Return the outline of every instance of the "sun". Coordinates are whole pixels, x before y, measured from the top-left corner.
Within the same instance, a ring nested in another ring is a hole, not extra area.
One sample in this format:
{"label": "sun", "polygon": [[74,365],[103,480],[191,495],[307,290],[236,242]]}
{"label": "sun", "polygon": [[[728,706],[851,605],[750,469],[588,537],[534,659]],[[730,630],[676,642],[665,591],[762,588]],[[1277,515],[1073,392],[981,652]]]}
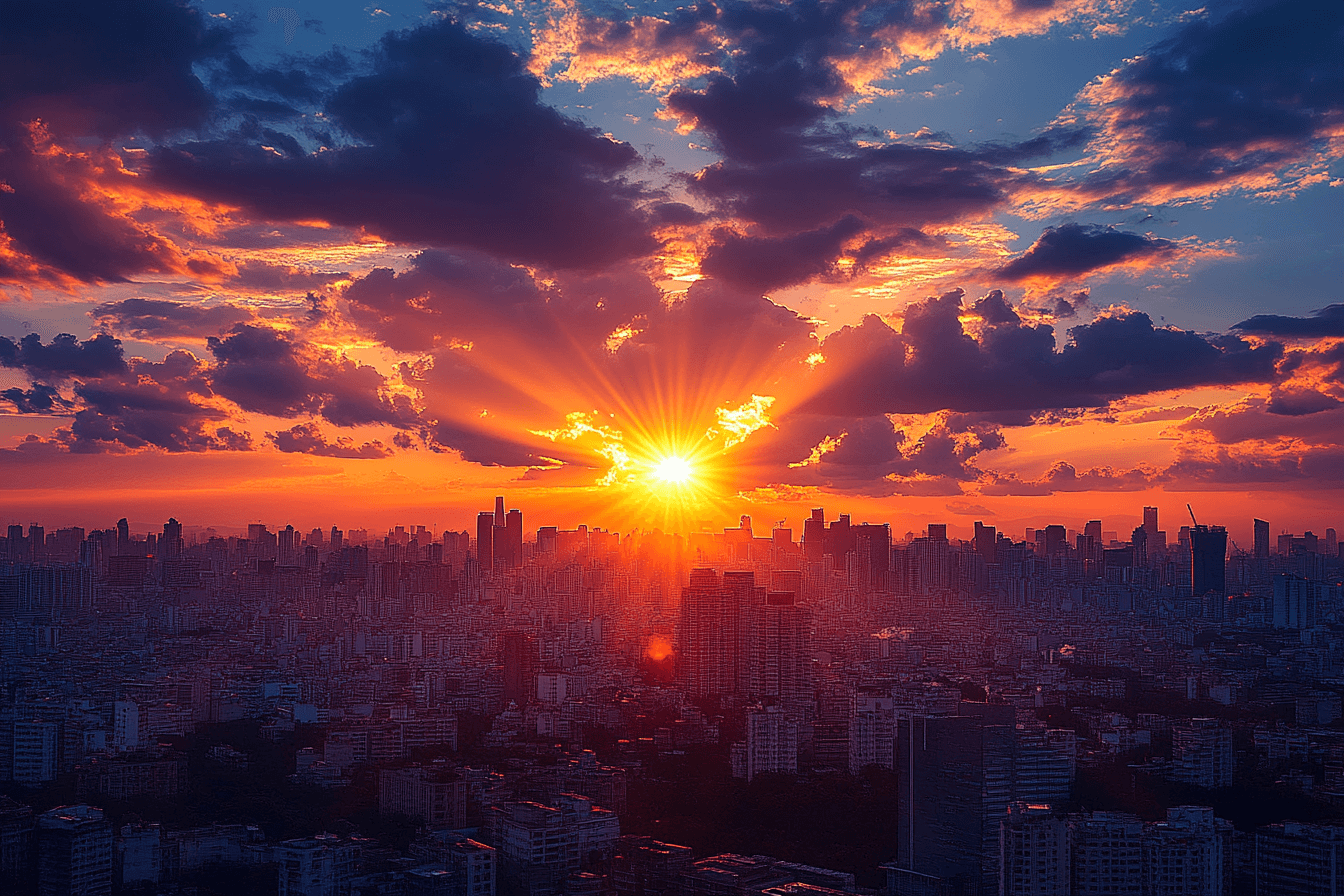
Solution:
{"label": "sun", "polygon": [[652,474],[657,480],[670,485],[684,485],[689,483],[693,476],[693,470],[690,464],[685,458],[670,455],[657,460],[653,465]]}

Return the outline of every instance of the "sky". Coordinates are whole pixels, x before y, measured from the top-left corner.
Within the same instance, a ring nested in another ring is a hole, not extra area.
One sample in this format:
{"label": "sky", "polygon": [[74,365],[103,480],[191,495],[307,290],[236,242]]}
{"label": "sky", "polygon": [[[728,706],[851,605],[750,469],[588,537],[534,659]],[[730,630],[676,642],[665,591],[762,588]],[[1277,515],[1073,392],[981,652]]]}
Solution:
{"label": "sky", "polygon": [[966,533],[978,519],[1019,537],[1024,527],[1098,519],[1123,537],[1155,503],[1172,531],[1194,514],[1248,544],[1253,516],[1284,532],[1337,526],[1344,487],[1344,5],[1335,0],[1187,5],[1137,0],[962,0],[651,3],[580,2],[398,3],[0,2],[0,513],[9,522],[102,527],[122,516],[151,527],[172,515],[194,526],[424,524],[462,529],[500,493],[532,523],[683,531],[736,524],[739,515],[800,530],[812,507],[891,525],[897,537],[936,521]]}

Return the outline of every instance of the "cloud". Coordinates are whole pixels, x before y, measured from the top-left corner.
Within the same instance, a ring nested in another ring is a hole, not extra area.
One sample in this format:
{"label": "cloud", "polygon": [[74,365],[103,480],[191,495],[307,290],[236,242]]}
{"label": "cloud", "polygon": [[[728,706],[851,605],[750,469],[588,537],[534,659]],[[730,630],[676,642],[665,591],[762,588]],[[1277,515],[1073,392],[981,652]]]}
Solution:
{"label": "cloud", "polygon": [[16,387],[0,391],[0,397],[14,404],[16,411],[21,414],[45,414],[60,413],[72,407],[72,403],[61,396],[58,390],[47,384],[34,382],[31,389],[26,390]]}
{"label": "cloud", "polygon": [[289,335],[269,327],[239,323],[225,337],[210,337],[206,344],[218,363],[211,371],[210,382],[215,391],[246,410],[278,416],[289,416],[315,412],[339,426],[381,423],[410,426],[418,419],[407,397],[388,393],[386,378],[373,367],[358,364],[345,357],[298,342]]}
{"label": "cloud", "polygon": [[124,370],[126,366],[120,340],[105,334],[98,334],[82,342],[71,334],[59,334],[48,343],[43,343],[39,334],[28,334],[15,342],[6,337],[0,337],[0,366],[25,369],[31,375],[61,379],[72,377],[97,377]]}
{"label": "cloud", "polygon": [[1113,205],[1200,200],[1238,189],[1274,197],[1327,179],[1326,167],[1338,154],[1338,120],[1344,112],[1344,6],[1332,0],[1283,0],[1251,4],[1218,17],[1200,16],[1185,25],[1175,34],[1082,91],[1076,112],[1098,131],[1090,149],[1099,163],[1077,184],[1080,197]]}
{"label": "cloud", "polygon": [[[1192,386],[1272,381],[1283,348],[1276,343],[1253,345],[1235,336],[1203,336],[1188,331],[1155,326],[1146,313],[1128,310],[1106,313],[1090,323],[1070,329],[1068,342],[1058,349],[1051,325],[1025,323],[996,290],[965,310],[962,291],[958,290],[909,306],[900,332],[871,314],[857,326],[843,328],[828,336],[820,348],[828,361],[815,373],[821,381],[803,408],[866,415],[877,413],[924,413],[946,409],[960,411],[1038,410],[1102,405],[1113,398]],[[967,310],[985,322],[977,338],[967,332],[960,317]]]}
{"label": "cloud", "polygon": [[255,322],[256,316],[252,309],[226,302],[215,305],[208,305],[141,298],[132,298],[98,305],[90,313],[103,326],[117,332],[141,338],[169,338],[178,337],[199,338],[223,333],[236,325]]}
{"label": "cloud", "polygon": [[475,248],[517,260],[561,268],[589,268],[651,252],[656,246],[640,208],[645,193],[624,179],[639,158],[633,149],[557,112],[539,101],[539,84],[508,48],[472,34],[456,23],[447,20],[384,36],[373,53],[372,72],[340,83],[325,102],[323,116],[343,137],[319,152],[303,152],[300,143],[278,145],[243,135],[160,148],[151,155],[155,182],[218,202],[242,205],[258,216],[287,221],[319,220],[368,230],[388,239],[416,244]]}
{"label": "cloud", "polygon": [[1070,223],[1045,229],[1039,238],[1021,255],[994,271],[995,276],[1011,282],[1028,280],[1049,282],[1072,279],[1095,271],[1119,267],[1146,267],[1167,262],[1183,252],[1181,245],[1172,241],[1120,230],[1107,226]]}
{"label": "cloud", "polygon": [[204,17],[185,3],[160,0],[113,4],[77,0],[63,4],[5,3],[0,36],[0,170],[0,282],[65,287],[77,282],[119,281],[141,271],[205,275],[223,272],[224,266],[204,253],[187,252],[126,213],[128,207],[146,203],[142,188],[124,169],[122,159],[106,142],[123,135],[160,137],[207,122],[216,104],[193,67],[223,55],[233,39],[224,28],[208,26]]}
{"label": "cloud", "polygon": [[701,262],[701,270],[707,275],[750,289],[765,291],[806,281],[832,270],[847,240],[864,230],[863,224],[853,216],[846,216],[833,224],[816,230],[778,238],[752,238],[726,231],[717,233],[718,241],[708,251]]}
{"label": "cloud", "polygon": [[339,458],[366,459],[387,457],[394,453],[378,441],[367,441],[357,447],[351,438],[339,436],[329,441],[315,424],[297,424],[287,430],[267,434],[267,438],[271,440],[280,451],[288,453],[302,453]]}
{"label": "cloud", "polygon": [[1108,466],[1097,467],[1081,472],[1072,464],[1060,460],[1038,479],[1023,480],[1013,473],[987,473],[980,486],[981,493],[988,496],[1044,496],[1060,492],[1101,491],[1129,491],[1146,490],[1167,481],[1173,474],[1145,466],[1127,470],[1116,470]]}
{"label": "cloud", "polygon": [[87,453],[154,447],[172,452],[218,450],[248,450],[251,446],[250,436],[227,425],[233,417],[228,409],[215,401],[209,378],[209,368],[189,352],[179,350],[169,353],[161,363],[133,358],[124,371],[75,384],[75,393],[84,404],[63,437],[72,452]]}
{"label": "cloud", "polygon": [[1344,304],[1332,304],[1313,313],[1312,317],[1295,317],[1272,314],[1258,314],[1233,325],[1232,329],[1244,332],[1287,338],[1311,338],[1344,337]]}

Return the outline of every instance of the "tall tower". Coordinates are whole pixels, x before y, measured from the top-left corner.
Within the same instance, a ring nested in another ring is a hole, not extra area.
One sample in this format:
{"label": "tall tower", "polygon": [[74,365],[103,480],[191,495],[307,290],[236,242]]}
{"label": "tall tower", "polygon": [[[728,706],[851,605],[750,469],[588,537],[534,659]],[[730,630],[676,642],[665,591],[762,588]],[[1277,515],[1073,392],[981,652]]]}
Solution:
{"label": "tall tower", "polygon": [[961,715],[940,717],[913,714],[898,717],[896,739],[899,820],[896,864],[898,872],[942,878],[957,892],[990,893],[997,892],[1001,823],[1005,818],[1012,798],[1015,718],[1012,706],[961,704]]}
{"label": "tall tower", "polygon": [[162,559],[173,559],[181,556],[184,549],[184,541],[182,535],[182,526],[175,518],[171,518],[163,527],[163,535],[159,542],[159,554]]}
{"label": "tall tower", "polygon": [[1258,560],[1267,560],[1269,556],[1270,534],[1270,522],[1254,518],[1253,522],[1254,542],[1254,558]]}
{"label": "tall tower", "polygon": [[678,655],[679,673],[688,692],[696,696],[720,696],[744,692],[749,684],[750,664],[744,634],[749,622],[748,602],[754,601],[757,591],[752,572],[729,573],[721,577],[712,569],[694,569],[687,585],[683,590]]}
{"label": "tall tower", "polygon": [[1192,597],[1207,598],[1205,615],[1213,621],[1222,621],[1224,617],[1226,590],[1225,582],[1227,533],[1225,527],[1196,525],[1190,529]]}
{"label": "tall tower", "polygon": [[820,561],[825,551],[825,544],[826,528],[824,518],[824,509],[816,508],[811,511],[811,516],[804,521],[803,538],[804,555],[808,561]]}
{"label": "tall tower", "polygon": [[477,559],[482,575],[487,575],[494,567],[494,514],[487,511],[478,513],[477,530]]}
{"label": "tall tower", "polygon": [[523,523],[522,512],[517,509],[511,509],[506,515],[503,536],[504,549],[501,564],[507,567],[516,568],[522,565],[523,555]]}
{"label": "tall tower", "polygon": [[1157,540],[1158,530],[1158,508],[1155,506],[1145,506],[1143,509],[1143,527],[1147,532],[1149,544],[1155,544]]}

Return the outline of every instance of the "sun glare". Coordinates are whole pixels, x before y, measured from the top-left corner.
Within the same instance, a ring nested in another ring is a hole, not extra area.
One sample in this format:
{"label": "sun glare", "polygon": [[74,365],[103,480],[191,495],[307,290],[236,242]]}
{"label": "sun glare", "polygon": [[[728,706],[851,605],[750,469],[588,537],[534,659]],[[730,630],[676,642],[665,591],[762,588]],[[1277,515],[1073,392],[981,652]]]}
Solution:
{"label": "sun glare", "polygon": [[657,461],[653,469],[653,474],[656,479],[662,482],[673,485],[683,485],[689,482],[693,473],[690,463],[686,459],[676,456],[668,456]]}

